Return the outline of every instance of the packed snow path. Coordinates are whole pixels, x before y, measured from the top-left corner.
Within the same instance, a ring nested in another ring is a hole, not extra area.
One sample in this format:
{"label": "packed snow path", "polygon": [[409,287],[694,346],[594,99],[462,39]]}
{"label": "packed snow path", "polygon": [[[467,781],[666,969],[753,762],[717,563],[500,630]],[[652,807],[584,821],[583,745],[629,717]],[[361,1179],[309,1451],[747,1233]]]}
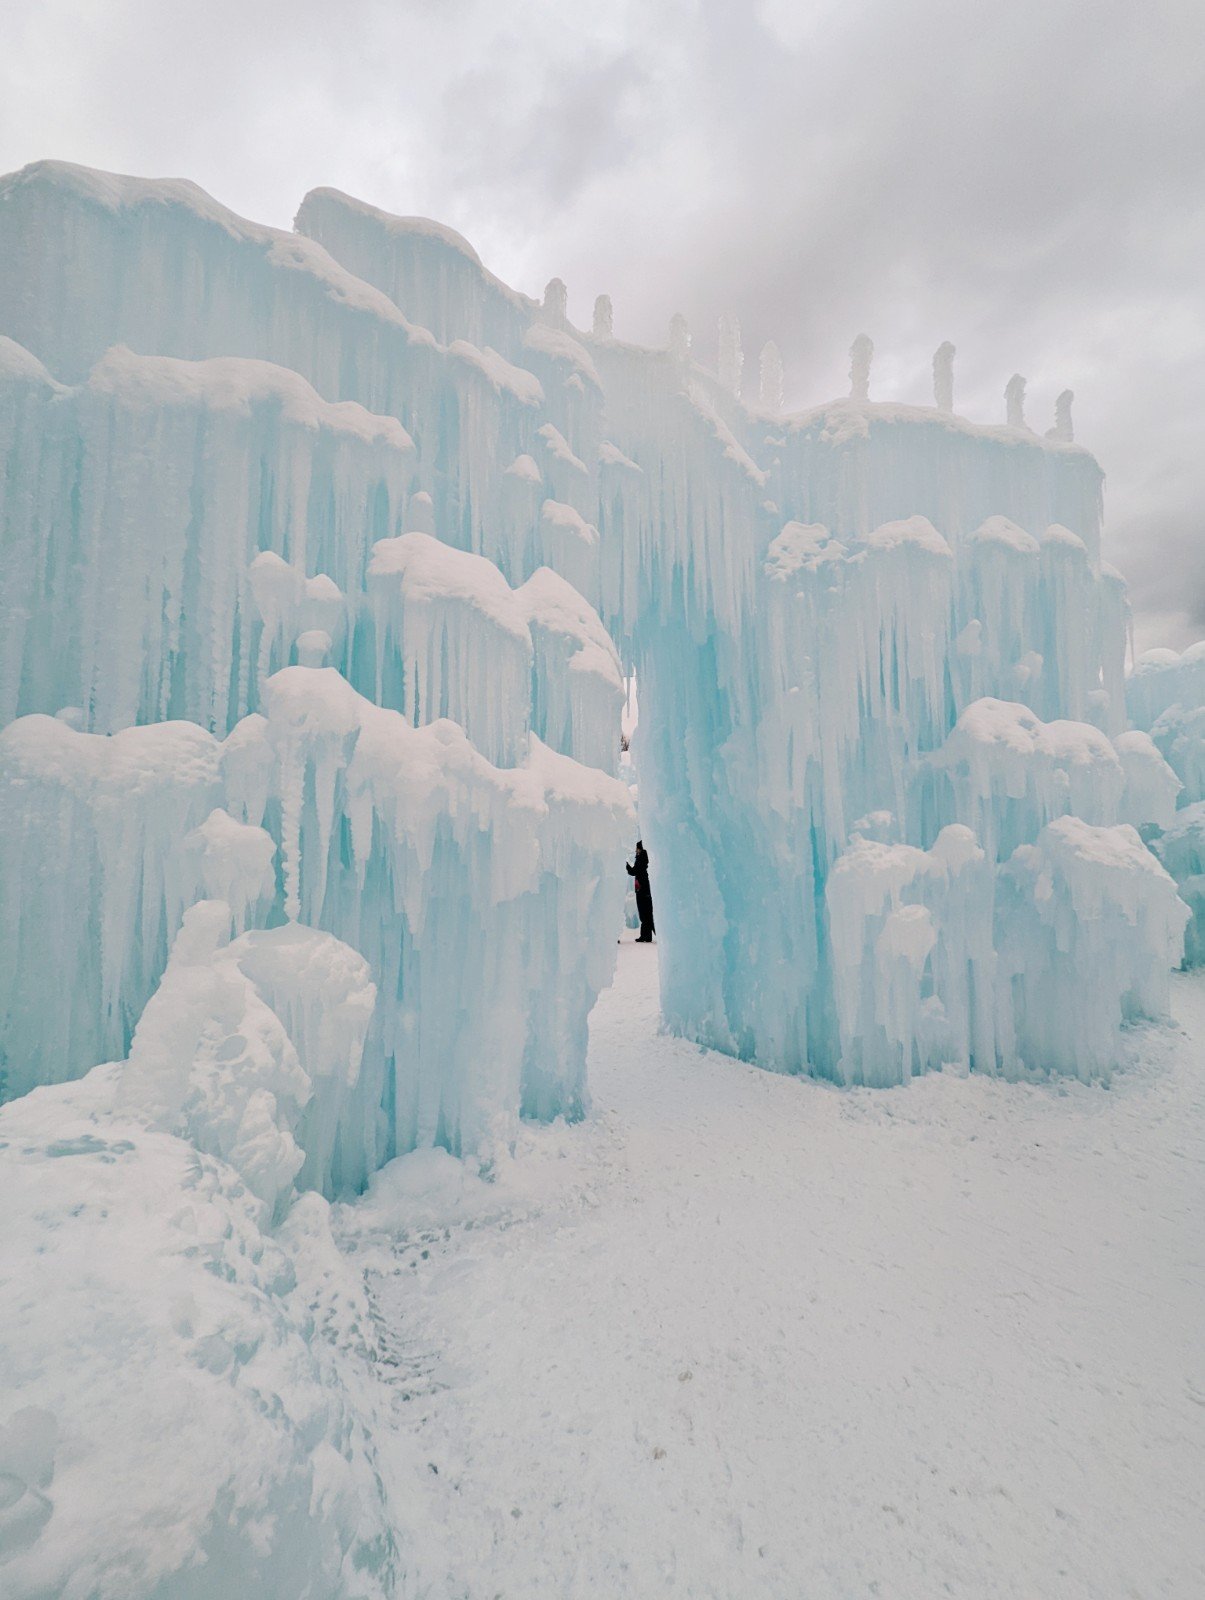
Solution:
{"label": "packed snow path", "polygon": [[[1173,994],[1184,1033],[1141,1033],[1142,1059],[1105,1089],[1072,1084],[1029,1086],[936,1074],[897,1091],[842,1090],[773,1076],[658,1034],[656,952],[624,944],[617,979],[593,1016],[590,1067],[596,1113],[584,1126],[533,1129],[487,1186],[435,1151],[397,1162],[369,1201],[340,1213],[347,1244],[366,1267],[386,1346],[400,1454],[411,1460],[416,1430],[432,1496],[418,1529],[413,1593],[433,1597],[691,1597],[844,1600],[846,1596],[1193,1597],[1205,1592],[1198,1497],[1205,1470],[1205,1375],[1201,1372],[1205,980],[1177,978]],[[400,1240],[388,1233],[397,1204],[430,1220]]]}

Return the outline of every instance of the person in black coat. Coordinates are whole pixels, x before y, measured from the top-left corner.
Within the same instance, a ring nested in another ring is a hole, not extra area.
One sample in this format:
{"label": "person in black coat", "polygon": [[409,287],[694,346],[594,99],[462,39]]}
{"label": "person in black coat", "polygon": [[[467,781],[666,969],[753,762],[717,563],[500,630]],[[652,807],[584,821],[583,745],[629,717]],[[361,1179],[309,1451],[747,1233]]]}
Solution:
{"label": "person in black coat", "polygon": [[625,864],[627,872],[634,879],[634,888],[640,922],[640,932],[636,942],[652,942],[655,931],[652,900],[648,871],[648,855],[643,846],[642,840],[637,840],[634,864]]}

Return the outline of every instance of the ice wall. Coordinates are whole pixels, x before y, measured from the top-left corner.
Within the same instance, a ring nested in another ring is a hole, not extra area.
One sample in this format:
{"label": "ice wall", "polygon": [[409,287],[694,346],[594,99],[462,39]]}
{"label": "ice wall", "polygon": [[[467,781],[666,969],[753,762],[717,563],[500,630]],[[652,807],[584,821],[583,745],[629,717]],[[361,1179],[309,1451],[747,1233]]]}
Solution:
{"label": "ice wall", "polygon": [[[5,888],[0,926],[0,1016],[4,1017],[5,1094],[80,1075],[97,1061],[138,1053],[151,1016],[180,1010],[167,959],[187,910],[200,897],[220,896],[228,934],[256,923],[280,924],[234,945],[239,966],[285,1010],[315,1091],[308,1138],[286,1129],[307,1162],[301,1181],[330,1194],[358,1188],[381,1161],[423,1143],[470,1151],[507,1115],[579,1116],[585,1106],[586,1019],[596,993],[609,981],[624,887],[610,867],[628,845],[632,813],[625,785],[524,735],[522,762],[497,768],[446,718],[415,729],[406,715],[364,700],[335,669],[296,666],[272,676],[265,688],[265,713],[246,717],[223,743],[189,722],[158,724],[100,737],[40,715],[18,719],[0,734],[0,871]],[[369,963],[353,990],[375,981],[378,999],[359,1022],[356,1048],[321,1031],[338,1012],[313,955],[316,928],[335,935]]]}
{"label": "ice wall", "polygon": [[255,582],[254,558],[266,552],[294,573],[325,576],[337,600],[363,592],[372,544],[400,530],[415,469],[414,445],[396,419],[372,416],[353,403],[326,403],[296,374],[264,362],[225,358],[194,363],[110,349],[76,389],[59,386],[28,352],[0,337],[0,519],[6,533],[0,680],[0,723],[22,713],[79,706],[93,730],[108,733],[135,723],[183,716],[221,733],[256,704],[261,645],[282,666],[305,624],[298,597]]}
{"label": "ice wall", "polygon": [[[367,1118],[330,1157],[347,1182],[380,1150],[428,1140],[463,1146],[504,1103],[547,1114],[583,1103],[580,1066],[589,999],[608,969],[597,931],[625,815],[573,762],[612,772],[622,667],[639,679],[641,824],[654,864],[665,1015],[674,1028],[771,1067],[882,1082],[950,1057],[986,1071],[1106,1071],[1131,1010],[1160,1004],[1159,986],[1095,955],[1102,1033],[1082,1055],[1041,1034],[1038,989],[1022,1020],[987,1030],[957,973],[960,939],[986,939],[985,974],[1056,880],[1080,915],[1112,936],[1124,921],[1153,972],[1174,953],[1176,914],[1141,845],[1101,842],[1114,890],[1076,898],[1062,825],[1161,827],[1174,783],[1168,748],[1124,743],[1125,584],[1101,559],[1101,470],[1064,423],[1040,438],[1014,403],[1004,427],[956,417],[944,356],[937,409],[871,401],[870,340],[859,340],[851,397],[793,417],[739,398],[739,338],[726,323],[720,375],[696,359],[682,318],[661,351],[623,343],[605,306],[589,334],[574,327],[559,279],[536,301],[500,285],[458,235],[321,190],[305,198],[292,236],[244,222],[196,190],[41,164],[0,182],[0,328],[25,350],[8,349],[9,535],[36,553],[47,514],[28,509],[44,434],[19,395],[71,417],[114,363],[125,389],[180,389],[181,428],[232,430],[201,455],[152,436],[156,479],[188,481],[192,500],[226,496],[227,517],[168,540],[204,552],[211,590],[183,602],[186,642],[102,715],[105,674],[63,669],[30,629],[4,669],[17,712],[76,707],[89,730],[180,712],[222,738],[220,805],[280,843],[280,881],[271,912],[324,927],[367,957],[380,995],[359,1081]],[[879,845],[941,859],[968,832],[964,866],[913,867],[914,894],[838,946],[833,921],[849,855]],[[154,639],[187,583],[151,572],[119,635]],[[447,953],[485,979],[481,1015],[462,1014],[448,1000]],[[864,936],[884,943],[882,990],[850,998]],[[254,369],[241,386],[269,397],[226,408],[212,392],[235,359]],[[52,611],[62,584],[26,561],[22,593]],[[94,590],[125,501],[99,513]],[[74,505],[71,471],[54,470],[50,502]],[[402,750],[431,780],[417,791],[396,766]],[[502,1044],[482,1077],[486,1015]],[[71,547],[77,514],[53,510]],[[964,905],[952,882],[978,885]]]}
{"label": "ice wall", "polygon": [[[0,675],[0,811],[4,819],[0,1055],[4,1094],[71,1077],[138,1046],[135,1024],[164,1010],[171,947],[189,906],[205,895],[227,905],[232,934],[281,938],[272,995],[317,984],[307,931],[350,934],[378,993],[354,1073],[342,1049],[280,1002],[310,1041],[306,1073],[325,1089],[294,1115],[274,1090],[279,1129],[300,1151],[299,1183],[332,1191],[358,1186],[380,1160],[423,1141],[470,1149],[501,1116],[581,1114],[588,1010],[611,972],[623,887],[608,865],[631,845],[628,791],[614,780],[621,690],[616,652],[586,597],[599,586],[592,467],[598,448],[599,377],[562,318],[493,285],[518,330],[490,332],[489,295],[472,279],[484,317],[474,328],[434,315],[442,341],[309,240],[244,222],[188,184],[142,182],[46,162],[0,182],[0,520],[6,569]],[[435,227],[420,231],[440,274],[472,256]]]}

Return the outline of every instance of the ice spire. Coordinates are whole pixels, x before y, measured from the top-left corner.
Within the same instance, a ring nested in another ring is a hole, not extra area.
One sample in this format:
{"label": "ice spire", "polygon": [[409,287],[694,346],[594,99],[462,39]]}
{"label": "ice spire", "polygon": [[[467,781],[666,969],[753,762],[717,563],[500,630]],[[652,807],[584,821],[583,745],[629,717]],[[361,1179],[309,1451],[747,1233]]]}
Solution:
{"label": "ice spire", "polygon": [[944,341],[938,348],[933,357],[933,378],[934,398],[937,409],[948,414],[953,412],[953,395],[954,385],[953,366],[956,347],[949,341]]}
{"label": "ice spire", "polygon": [[613,338],[613,309],[610,295],[600,294],[596,299],[594,306],[593,321],[593,333],[595,338],[609,340]]}
{"label": "ice spire", "polygon": [[856,401],[865,402],[869,400],[869,376],[874,347],[870,338],[864,332],[855,338],[850,351],[851,362],[850,375],[851,383],[850,398]]}
{"label": "ice spire", "polygon": [[669,329],[669,349],[672,356],[681,364],[685,364],[690,360],[691,336],[687,322],[683,314],[678,311],[671,319]]}
{"label": "ice spire", "polygon": [[724,314],[719,318],[717,371],[720,384],[734,394],[739,395],[743,362],[739,322],[735,316]]}
{"label": "ice spire", "polygon": [[1019,374],[1014,374],[1010,379],[1005,389],[1006,411],[1006,420],[1008,427],[1025,428],[1024,409],[1026,379]]}
{"label": "ice spire", "polygon": [[1055,402],[1055,425],[1053,431],[1055,439],[1066,442],[1073,442],[1074,436],[1071,409],[1074,398],[1074,392],[1068,389],[1060,393]]}
{"label": "ice spire", "polygon": [[763,345],[760,356],[759,389],[759,400],[762,409],[778,415],[782,410],[784,381],[782,360],[777,345],[771,340]]}
{"label": "ice spire", "polygon": [[563,325],[567,320],[567,287],[561,279],[555,277],[545,286],[543,305],[543,317],[545,321],[554,325]]}

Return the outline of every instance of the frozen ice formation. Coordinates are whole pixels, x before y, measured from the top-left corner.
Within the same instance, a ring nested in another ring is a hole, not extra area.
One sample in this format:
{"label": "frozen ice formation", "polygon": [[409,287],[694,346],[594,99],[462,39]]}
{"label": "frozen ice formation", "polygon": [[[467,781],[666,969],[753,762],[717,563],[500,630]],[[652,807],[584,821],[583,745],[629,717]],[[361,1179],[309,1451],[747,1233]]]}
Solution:
{"label": "frozen ice formation", "polygon": [[[80,1081],[42,1089],[0,1108],[0,1197],[6,1314],[0,1321],[0,1355],[8,1404],[0,1414],[0,1567],[5,1595],[229,1596],[309,1593],[373,1600],[397,1593],[406,1559],[386,1503],[368,1370],[377,1337],[361,1279],[333,1244],[327,1201],[303,1195],[279,1225],[242,1170],[202,1145],[153,1122],[121,1098],[119,1066],[101,1066]],[[248,1099],[269,1092],[262,1072],[275,1045],[266,1009],[244,1014],[255,1030],[240,1048],[195,1064],[189,1132],[219,1134],[222,1088],[236,1089],[245,1064],[261,1073]],[[249,1104],[237,1150],[248,1172],[267,1177],[272,1135]],[[400,1470],[419,1504],[423,1480],[398,1440]],[[158,1041],[174,1053],[163,1068],[174,1074],[183,1038],[165,1029]],[[231,974],[196,970],[194,978],[224,989]],[[296,1058],[274,1062],[296,1076]]]}
{"label": "frozen ice formation", "polygon": [[950,342],[945,340],[938,348],[933,357],[933,379],[935,404],[938,409],[948,414],[953,414],[954,406],[954,360],[957,348]]}
{"label": "frozen ice formation", "polygon": [[1176,881],[1178,893],[1193,914],[1185,935],[1184,963],[1188,966],[1205,966],[1205,801],[1197,800],[1179,811],[1154,843],[1154,848],[1164,866]]}
{"label": "frozen ice formation", "polygon": [[[1023,426],[1023,380],[1010,381],[1007,426],[979,426],[953,414],[952,346],[934,356],[934,407],[869,401],[870,339],[854,341],[849,398],[784,417],[779,352],[763,351],[757,407],[742,403],[739,329],[725,317],[717,373],[697,363],[681,316],[662,351],[617,340],[609,299],[579,331],[558,278],[538,301],[504,286],[453,231],[318,189],[303,200],[293,234],[245,222],[196,189],[43,162],[0,181],[0,512],[7,566],[0,662],[0,843],[7,886],[0,929],[0,1045],[9,1095],[126,1055],[190,907],[203,898],[226,906],[231,947],[291,925],[322,932],[365,960],[376,995],[357,1073],[305,1063],[308,1079],[343,1085],[317,1119],[298,1180],[332,1193],[361,1186],[381,1160],[419,1144],[471,1150],[499,1117],[580,1112],[587,1012],[611,971],[633,813],[616,765],[624,676],[638,678],[641,827],[656,866],[664,1013],[675,1029],[776,1069],[886,1083],[950,1059],[989,1073],[1107,1072],[1128,1015],[1163,1004],[1156,974],[1180,956],[1171,881],[1145,848],[1199,784],[1192,702],[1135,674],[1127,734],[1124,582],[1101,559],[1101,469],[1070,437],[1068,401],[1045,439]],[[1038,1020],[1076,964],[1091,972],[1098,1030],[1074,1049]],[[867,873],[898,886],[852,910],[849,896]],[[1025,943],[1058,954],[1030,978]],[[1105,950],[1124,922],[1126,960]]]}
{"label": "frozen ice formation", "polygon": [[945,1065],[1007,1076],[1106,1077],[1123,1054],[1123,1024],[1165,1012],[1169,967],[1205,957],[1205,649],[1145,657],[1126,684],[1126,586],[1101,559],[1101,470],[1073,438],[1067,392],[1044,439],[1024,425],[1022,378],[1009,382],[1005,425],[980,426],[954,414],[952,345],[934,355],[934,406],[870,402],[871,340],[854,341],[848,398],[784,416],[781,355],[762,349],[756,406],[743,402],[740,329],[725,318],[715,373],[700,365],[680,314],[660,350],[617,339],[607,296],[580,331],[559,278],[536,300],[502,284],[453,230],[316,189],[289,234],[241,219],[189,183],[124,178],[46,161],[0,180],[0,1092],[0,1203],[14,1315],[0,1325],[0,1364],[21,1376],[22,1409],[0,1417],[0,1560],[19,1593],[386,1595],[397,1591],[401,1558],[383,1510],[382,1477],[408,1465],[376,1460],[360,1370],[376,1336],[361,1287],[334,1248],[326,1198],[361,1192],[394,1155],[445,1162],[502,1149],[516,1121],[583,1114],[588,1014],[612,974],[635,822],[632,763],[618,752],[625,681],[640,684],[634,763],[656,885],[663,1009],[672,1029],[774,1069],[884,1086]]}
{"label": "frozen ice formation", "polygon": [[[0,736],[0,866],[6,886],[0,934],[8,1093],[78,1075],[99,1060],[121,1057],[163,995],[154,993],[189,905],[220,890],[227,929],[255,920],[326,929],[367,958],[379,990],[362,1070],[349,1082],[305,1176],[328,1194],[359,1186],[385,1158],[425,1142],[472,1150],[496,1117],[523,1110],[546,1117],[583,1111],[586,1018],[593,997],[609,978],[624,886],[613,864],[627,846],[632,812],[624,784],[524,734],[521,764],[497,768],[446,718],[415,728],[405,712],[374,705],[333,669],[293,666],[274,675],[265,686],[264,711],[244,718],[223,742],[189,722],[155,724],[104,737],[37,714],[16,720]],[[457,972],[472,975],[474,1006],[446,987]],[[318,1076],[336,1071],[311,1050]],[[280,869],[264,880],[278,841]],[[617,727],[620,694],[609,699]]]}
{"label": "frozen ice formation", "polygon": [[1127,682],[1127,704],[1135,729],[1124,737],[1134,740],[1145,730],[1158,754],[1166,761],[1177,781],[1174,814],[1151,817],[1156,826],[1147,830],[1148,843],[1177,882],[1180,894],[1193,914],[1186,936],[1184,958],[1188,966],[1205,965],[1205,640],[1183,650],[1154,649],[1139,657]]}

